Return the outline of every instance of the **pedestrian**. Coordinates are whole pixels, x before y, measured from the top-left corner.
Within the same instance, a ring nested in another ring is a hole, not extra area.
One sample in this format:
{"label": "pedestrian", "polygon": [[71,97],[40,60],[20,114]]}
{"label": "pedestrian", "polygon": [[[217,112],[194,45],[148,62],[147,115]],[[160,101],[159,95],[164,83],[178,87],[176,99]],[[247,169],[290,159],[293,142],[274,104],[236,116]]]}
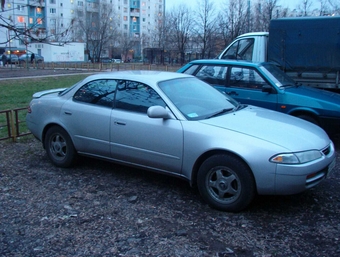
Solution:
{"label": "pedestrian", "polygon": [[33,63],[35,58],[35,54],[33,52],[31,55],[31,63]]}
{"label": "pedestrian", "polygon": [[7,58],[5,54],[6,53],[3,54],[1,59],[4,67],[6,66]]}

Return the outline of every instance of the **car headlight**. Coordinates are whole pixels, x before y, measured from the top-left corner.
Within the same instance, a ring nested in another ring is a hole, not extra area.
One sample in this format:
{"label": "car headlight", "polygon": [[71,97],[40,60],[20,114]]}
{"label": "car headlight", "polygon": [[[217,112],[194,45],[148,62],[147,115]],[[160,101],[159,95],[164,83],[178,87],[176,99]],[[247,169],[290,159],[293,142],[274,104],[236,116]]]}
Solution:
{"label": "car headlight", "polygon": [[321,158],[322,156],[321,152],[317,150],[312,150],[310,151],[301,152],[293,153],[283,153],[276,155],[271,158],[270,159],[271,162],[285,164],[298,164],[305,163]]}

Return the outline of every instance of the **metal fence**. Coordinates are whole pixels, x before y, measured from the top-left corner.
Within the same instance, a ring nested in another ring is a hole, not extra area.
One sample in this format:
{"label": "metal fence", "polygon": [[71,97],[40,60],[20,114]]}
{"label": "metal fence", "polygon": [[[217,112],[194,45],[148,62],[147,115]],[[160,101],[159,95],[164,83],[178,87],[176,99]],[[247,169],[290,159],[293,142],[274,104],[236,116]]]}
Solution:
{"label": "metal fence", "polygon": [[113,71],[114,70],[156,70],[171,71],[175,71],[181,66],[177,65],[160,65],[140,63],[102,63],[80,62],[43,62],[41,63],[27,63],[21,64],[17,66],[13,65],[13,67],[28,69],[32,68],[41,69],[56,69],[79,70],[87,70],[91,71],[93,70],[98,71],[109,70]]}
{"label": "metal fence", "polygon": [[26,136],[31,134],[28,130],[26,126],[26,123],[24,119],[25,116],[27,111],[27,108],[15,108],[17,109],[10,110],[6,110],[0,111],[0,141],[2,140],[6,140],[11,139],[14,141],[16,141],[18,137]]}

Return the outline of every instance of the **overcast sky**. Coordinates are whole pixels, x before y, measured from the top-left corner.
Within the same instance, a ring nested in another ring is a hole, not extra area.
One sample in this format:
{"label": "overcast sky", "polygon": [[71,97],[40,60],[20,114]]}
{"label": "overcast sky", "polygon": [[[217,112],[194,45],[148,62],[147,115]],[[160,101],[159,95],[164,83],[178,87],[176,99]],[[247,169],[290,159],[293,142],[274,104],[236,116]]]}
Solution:
{"label": "overcast sky", "polygon": [[[189,6],[194,6],[197,4],[197,0],[166,0],[166,9],[168,10],[174,7],[183,3]],[[285,7],[289,7],[290,9],[294,9],[299,5],[301,4],[303,0],[278,0],[277,3],[277,4],[282,6]],[[215,4],[216,7],[221,5],[221,3],[227,2],[227,0],[214,0]],[[313,1],[317,4],[317,0]],[[249,1],[252,2],[252,0]]]}

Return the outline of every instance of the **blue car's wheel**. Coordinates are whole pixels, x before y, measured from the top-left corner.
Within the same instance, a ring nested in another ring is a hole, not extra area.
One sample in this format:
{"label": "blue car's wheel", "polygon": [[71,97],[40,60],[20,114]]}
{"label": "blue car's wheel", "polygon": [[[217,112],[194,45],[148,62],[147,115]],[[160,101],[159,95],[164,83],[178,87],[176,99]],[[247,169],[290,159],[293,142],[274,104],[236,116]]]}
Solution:
{"label": "blue car's wheel", "polygon": [[49,158],[53,164],[59,167],[68,167],[72,165],[75,160],[76,156],[76,152],[73,145],[72,141],[70,137],[66,131],[60,127],[56,126],[52,126],[54,127],[49,128],[46,134],[44,142],[46,151]]}
{"label": "blue car's wheel", "polygon": [[204,161],[199,170],[197,178],[198,188],[203,198],[208,204],[214,208],[225,211],[237,212],[243,209],[253,200],[256,191],[254,178],[248,166],[239,159],[231,155],[223,154],[219,154],[211,157]]}

